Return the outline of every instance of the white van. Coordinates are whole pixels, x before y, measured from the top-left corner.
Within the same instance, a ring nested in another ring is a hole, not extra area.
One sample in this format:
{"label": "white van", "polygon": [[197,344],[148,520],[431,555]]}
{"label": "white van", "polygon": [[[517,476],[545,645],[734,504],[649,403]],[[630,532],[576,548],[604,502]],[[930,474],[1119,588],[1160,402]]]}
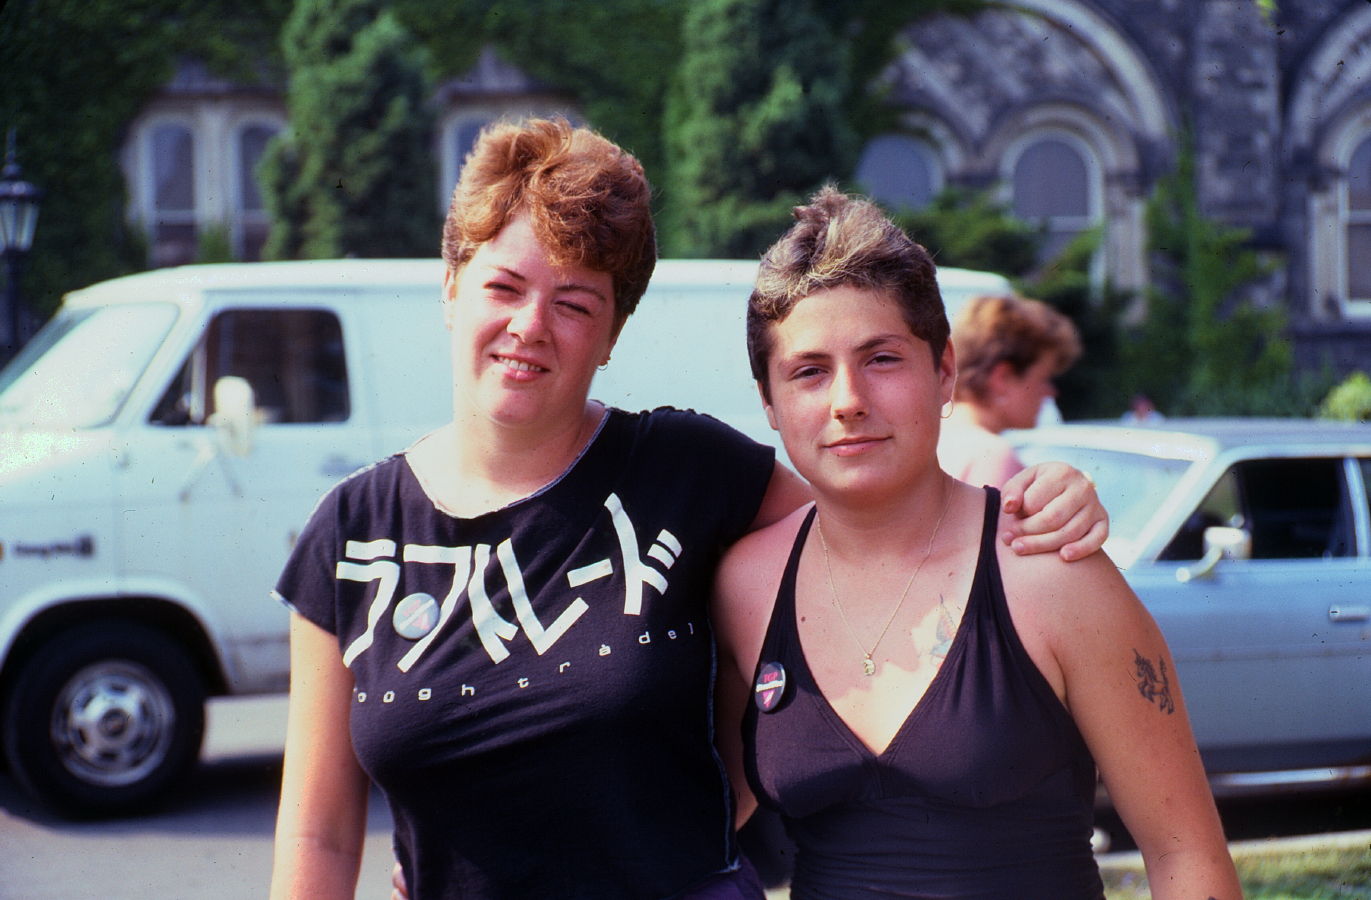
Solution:
{"label": "white van", "polygon": [[[347,473],[404,446],[451,416],[448,350],[440,309],[441,261],[348,261],[204,265],[160,270],[108,281],[70,294],[56,316],[0,375],[0,732],[9,769],[31,793],[67,813],[110,814],[130,810],[164,792],[199,756],[207,696],[278,692],[288,685],[287,612],[267,595],[316,498]],[[747,369],[742,319],[756,263],[728,261],[663,261],[592,395],[628,409],[672,405],[708,411],[762,440],[771,440]],[[971,293],[1007,290],[999,276],[946,269],[939,276],[950,307]]]}

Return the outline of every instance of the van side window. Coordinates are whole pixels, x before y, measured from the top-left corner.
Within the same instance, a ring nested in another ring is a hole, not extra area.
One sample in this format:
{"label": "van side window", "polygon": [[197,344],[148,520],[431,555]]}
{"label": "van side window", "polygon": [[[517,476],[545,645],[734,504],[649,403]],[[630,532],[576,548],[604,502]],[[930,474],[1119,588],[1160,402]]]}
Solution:
{"label": "van side window", "polygon": [[248,380],[262,423],[283,424],[342,422],[350,416],[350,402],[346,364],[340,325],[335,314],[325,310],[240,309],[221,312],[214,317],[201,341],[193,349],[152,414],[151,422],[164,425],[205,424],[213,413],[213,386],[220,377],[237,376]]}

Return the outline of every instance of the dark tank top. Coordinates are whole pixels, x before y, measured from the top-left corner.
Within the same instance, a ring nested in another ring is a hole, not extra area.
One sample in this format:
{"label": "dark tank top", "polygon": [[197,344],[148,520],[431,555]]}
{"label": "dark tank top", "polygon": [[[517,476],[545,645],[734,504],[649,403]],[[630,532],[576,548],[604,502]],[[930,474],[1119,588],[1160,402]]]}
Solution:
{"label": "dark tank top", "polygon": [[761,803],[780,812],[797,850],[791,893],[793,900],[910,897],[1070,900],[1105,896],[1090,846],[1095,782],[1094,762],[1072,719],[1021,644],[1008,612],[994,542],[999,493],[989,488],[978,562],[963,619],[942,667],[884,752],[875,755],[855,736],[822,695],[806,663],[795,624],[795,580],[801,552],[814,519],[813,509],[800,527],[781,585],[758,664],[757,679],[770,662],[784,667],[785,687],[769,713],[750,703],[744,719],[747,776]]}

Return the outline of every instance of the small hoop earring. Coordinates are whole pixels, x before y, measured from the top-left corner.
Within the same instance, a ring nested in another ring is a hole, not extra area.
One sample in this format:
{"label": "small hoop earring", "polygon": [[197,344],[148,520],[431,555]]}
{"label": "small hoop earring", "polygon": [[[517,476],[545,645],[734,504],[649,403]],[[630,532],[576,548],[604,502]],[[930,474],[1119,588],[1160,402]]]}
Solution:
{"label": "small hoop earring", "polygon": [[942,407],[940,414],[940,418],[945,419],[949,419],[955,408],[955,400],[948,400]]}

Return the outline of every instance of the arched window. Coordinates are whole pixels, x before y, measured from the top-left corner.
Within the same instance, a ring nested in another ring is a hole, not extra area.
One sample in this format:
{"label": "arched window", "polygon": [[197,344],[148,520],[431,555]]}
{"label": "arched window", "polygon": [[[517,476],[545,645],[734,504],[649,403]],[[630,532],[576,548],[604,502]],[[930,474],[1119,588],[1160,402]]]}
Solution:
{"label": "arched window", "polygon": [[889,134],[876,137],[866,145],[856,171],[856,182],[872,197],[892,209],[917,209],[928,205],[941,188],[942,174],[937,153],[925,142],[906,135]]}
{"label": "arched window", "polygon": [[152,218],[150,235],[154,265],[163,266],[194,261],[197,245],[195,198],[195,157],[192,131],[187,125],[174,122],[165,122],[155,126],[149,135],[152,190]]}
{"label": "arched window", "polygon": [[1347,168],[1346,185],[1346,250],[1344,256],[1346,268],[1347,298],[1349,302],[1371,302],[1371,137],[1367,137],[1358,144],[1351,155]]}
{"label": "arched window", "polygon": [[255,122],[239,130],[237,137],[237,174],[238,182],[235,244],[238,258],[245,260],[258,260],[269,229],[269,219],[256,171],[268,144],[280,129],[276,126]]}
{"label": "arched window", "polygon": [[1045,261],[1053,258],[1078,235],[1092,226],[1097,205],[1089,160],[1078,143],[1059,136],[1048,136],[1035,139],[1023,145],[1011,168],[1012,210],[1018,218],[1046,227],[1046,239],[1039,258]]}

